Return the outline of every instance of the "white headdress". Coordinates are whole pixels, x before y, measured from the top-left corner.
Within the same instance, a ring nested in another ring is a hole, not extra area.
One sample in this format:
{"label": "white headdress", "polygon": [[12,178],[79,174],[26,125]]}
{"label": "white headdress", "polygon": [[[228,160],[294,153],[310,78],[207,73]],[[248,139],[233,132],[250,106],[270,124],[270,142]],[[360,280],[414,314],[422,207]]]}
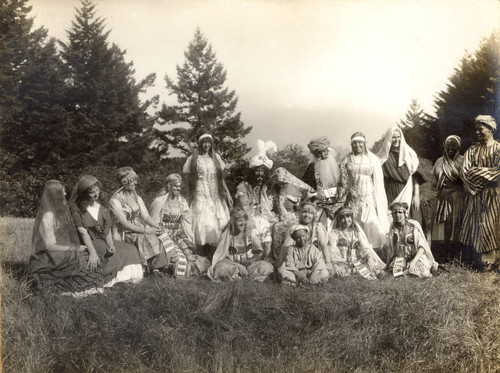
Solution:
{"label": "white headdress", "polygon": [[273,165],[273,161],[268,158],[267,154],[277,151],[277,145],[272,141],[267,141],[265,142],[259,139],[257,142],[257,154],[250,158],[249,165],[250,168],[254,168],[263,165],[270,170]]}

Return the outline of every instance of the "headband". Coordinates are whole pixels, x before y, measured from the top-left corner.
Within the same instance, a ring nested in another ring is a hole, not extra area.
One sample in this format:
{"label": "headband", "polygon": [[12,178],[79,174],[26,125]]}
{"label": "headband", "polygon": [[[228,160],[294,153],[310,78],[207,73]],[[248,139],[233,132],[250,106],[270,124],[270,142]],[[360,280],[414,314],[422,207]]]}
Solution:
{"label": "headband", "polygon": [[198,140],[199,142],[204,139],[206,138],[210,138],[213,142],[213,137],[209,134],[202,134],[199,138]]}

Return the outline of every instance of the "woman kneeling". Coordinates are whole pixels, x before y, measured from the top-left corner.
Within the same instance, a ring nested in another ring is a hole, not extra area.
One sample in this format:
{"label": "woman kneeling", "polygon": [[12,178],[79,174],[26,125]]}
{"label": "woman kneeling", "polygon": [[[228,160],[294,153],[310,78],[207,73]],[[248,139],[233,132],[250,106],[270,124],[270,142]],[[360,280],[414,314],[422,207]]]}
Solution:
{"label": "woman kneeling", "polygon": [[231,216],[230,223],[222,235],[212,260],[212,264],[208,270],[207,274],[210,279],[217,282],[224,280],[233,280],[242,277],[248,277],[254,280],[261,282],[267,279],[273,272],[273,265],[268,261],[263,258],[264,253],[257,232],[249,227],[247,214],[244,210],[236,208],[231,211]]}

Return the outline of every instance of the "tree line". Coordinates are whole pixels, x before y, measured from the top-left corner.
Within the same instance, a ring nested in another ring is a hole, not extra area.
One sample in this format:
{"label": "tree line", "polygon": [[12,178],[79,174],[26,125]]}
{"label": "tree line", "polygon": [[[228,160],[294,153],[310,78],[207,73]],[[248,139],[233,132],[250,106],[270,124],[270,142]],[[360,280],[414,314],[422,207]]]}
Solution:
{"label": "tree line", "polygon": [[[180,169],[184,158],[169,156],[172,147],[185,155],[189,154],[196,139],[204,132],[211,132],[218,141],[217,146],[223,158],[236,164],[232,171],[235,184],[243,177],[244,157],[250,149],[242,140],[253,128],[242,123],[236,92],[225,87],[226,71],[199,27],[184,54],[185,62],[177,67],[177,78],[164,77],[168,93],[176,97],[176,105],[159,105],[159,96],[147,98],[147,90],[156,83],[155,73],[136,80],[133,62],[127,60],[125,51],[110,41],[105,21],[97,15],[96,4],[88,0],[82,0],[69,29],[66,42],[49,37],[45,27],[35,29],[28,0],[4,0],[0,5],[0,215],[33,216],[44,181],[51,178],[63,180],[72,186],[83,173],[95,174],[110,191],[115,186],[114,173],[116,167],[129,165],[140,171],[144,196],[151,196],[159,190],[166,174]],[[498,98],[500,69],[499,65],[500,35],[496,32],[483,41],[474,55],[466,54],[450,78],[447,87],[435,96],[435,116],[424,113],[414,100],[404,120],[400,123],[410,144],[424,157],[435,159],[444,138],[450,133],[461,135],[466,146],[473,140],[473,119],[478,114],[489,114],[500,120]],[[276,165],[288,167],[298,177],[308,163],[308,152],[296,144],[288,144],[274,156]]]}

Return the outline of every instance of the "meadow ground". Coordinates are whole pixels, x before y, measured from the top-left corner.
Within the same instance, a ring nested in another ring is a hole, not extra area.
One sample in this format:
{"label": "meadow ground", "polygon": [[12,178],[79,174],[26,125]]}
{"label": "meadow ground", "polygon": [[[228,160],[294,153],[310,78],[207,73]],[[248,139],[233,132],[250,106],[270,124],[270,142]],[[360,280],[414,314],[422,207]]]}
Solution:
{"label": "meadow ground", "polygon": [[317,287],[283,287],[270,283],[259,284],[244,280],[231,283],[216,284],[204,279],[185,281],[166,279],[157,280],[147,279],[137,285],[127,285],[82,299],[61,296],[31,295],[25,277],[25,267],[30,251],[32,219],[0,218],[0,239],[2,272],[1,283],[1,339],[3,372],[299,372],[490,372],[500,370],[500,307],[498,293],[500,275],[491,273],[485,274],[474,273],[457,266],[450,266],[450,271],[432,279],[387,279],[371,282],[358,278],[338,279]]}

